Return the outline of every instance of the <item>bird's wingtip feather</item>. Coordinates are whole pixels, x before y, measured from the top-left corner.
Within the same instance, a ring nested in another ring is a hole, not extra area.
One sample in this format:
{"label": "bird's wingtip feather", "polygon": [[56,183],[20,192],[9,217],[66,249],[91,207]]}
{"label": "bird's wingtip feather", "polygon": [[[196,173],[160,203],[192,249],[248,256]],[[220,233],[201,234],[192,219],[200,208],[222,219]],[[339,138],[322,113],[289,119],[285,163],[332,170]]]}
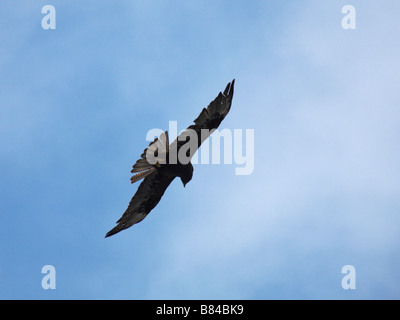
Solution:
{"label": "bird's wingtip feather", "polygon": [[121,225],[117,225],[117,226],[113,228],[113,229],[108,232],[107,233],[105,237],[106,238],[116,234],[117,233],[123,230],[121,227]]}

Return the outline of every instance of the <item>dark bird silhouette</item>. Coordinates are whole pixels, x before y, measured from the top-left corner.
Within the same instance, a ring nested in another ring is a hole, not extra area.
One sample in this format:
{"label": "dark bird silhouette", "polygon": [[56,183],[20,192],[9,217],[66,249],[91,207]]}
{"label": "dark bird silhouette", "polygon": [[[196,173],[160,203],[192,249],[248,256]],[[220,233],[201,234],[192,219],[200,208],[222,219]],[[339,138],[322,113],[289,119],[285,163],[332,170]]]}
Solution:
{"label": "dark bird silhouette", "polygon": [[200,146],[219,126],[230,110],[234,91],[234,87],[235,79],[227,85],[223,93],[219,93],[215,100],[210,103],[207,108],[204,108],[198,117],[194,120],[194,124],[190,126],[177,137],[174,142],[170,145],[167,131],[163,133],[151,143],[144,151],[140,158],[133,166],[132,173],[136,173],[131,178],[131,184],[144,178],[137,191],[131,200],[128,207],[123,215],[117,222],[117,226],[107,233],[106,237],[111,236],[143,220],[158,203],[168,187],[176,177],[180,178],[184,186],[192,179],[193,171],[193,167],[190,160]]}

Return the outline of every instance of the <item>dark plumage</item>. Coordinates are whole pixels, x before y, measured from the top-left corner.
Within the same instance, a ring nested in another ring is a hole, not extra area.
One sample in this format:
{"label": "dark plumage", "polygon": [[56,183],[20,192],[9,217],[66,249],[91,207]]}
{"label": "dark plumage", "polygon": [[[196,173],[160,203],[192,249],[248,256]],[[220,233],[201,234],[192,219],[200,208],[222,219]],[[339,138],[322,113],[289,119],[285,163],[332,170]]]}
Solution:
{"label": "dark plumage", "polygon": [[[234,87],[235,79],[227,85],[223,93],[222,92],[210,103],[208,107],[203,109],[199,116],[194,120],[194,124],[190,126],[170,145],[169,142],[168,132],[163,133],[160,137],[154,140],[144,151],[140,158],[133,167],[131,181],[133,183],[144,178],[137,191],[131,200],[127,209],[120,219],[117,222],[117,226],[107,233],[106,237],[111,236],[143,220],[158,203],[170,184],[177,177],[179,176],[184,186],[192,179],[193,169],[190,159],[203,142],[210,136],[213,130],[217,129],[230,110],[234,91]],[[186,151],[188,163],[183,163],[178,156],[175,161],[170,159],[169,155],[174,154],[178,155],[189,139],[188,135],[195,135],[198,142],[196,147]]]}

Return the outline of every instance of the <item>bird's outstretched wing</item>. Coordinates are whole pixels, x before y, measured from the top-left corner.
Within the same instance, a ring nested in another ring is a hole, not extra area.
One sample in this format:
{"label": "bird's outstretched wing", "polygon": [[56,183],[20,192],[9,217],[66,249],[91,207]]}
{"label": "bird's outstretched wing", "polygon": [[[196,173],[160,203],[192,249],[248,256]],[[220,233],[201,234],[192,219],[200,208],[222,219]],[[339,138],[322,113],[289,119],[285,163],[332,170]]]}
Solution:
{"label": "bird's outstretched wing", "polygon": [[208,106],[209,107],[203,109],[199,116],[194,120],[195,125],[191,125],[188,129],[192,129],[196,131],[203,129],[209,129],[207,130],[217,129],[230,110],[232,102],[234,92],[234,88],[235,80],[231,81],[233,82],[228,83],[223,93],[221,91],[218,95]]}
{"label": "bird's outstretched wing", "polygon": [[134,196],[131,200],[128,207],[122,217],[117,221],[118,225],[106,234],[106,237],[111,236],[143,220],[149,213],[159,202],[165,191],[168,187],[175,177],[172,177],[164,175],[158,171],[154,171],[143,180]]}
{"label": "bird's outstretched wing", "polygon": [[189,126],[186,130],[181,133],[178,137],[171,145],[171,149],[177,148],[178,150],[191,139],[197,140],[197,148],[194,150],[190,150],[191,156],[192,156],[205,140],[212,134],[215,129],[217,129],[230,110],[233,97],[235,80],[232,80],[232,82],[228,83],[223,93],[221,91],[216,98],[209,104],[207,108],[203,108],[200,114],[194,121],[194,125]]}

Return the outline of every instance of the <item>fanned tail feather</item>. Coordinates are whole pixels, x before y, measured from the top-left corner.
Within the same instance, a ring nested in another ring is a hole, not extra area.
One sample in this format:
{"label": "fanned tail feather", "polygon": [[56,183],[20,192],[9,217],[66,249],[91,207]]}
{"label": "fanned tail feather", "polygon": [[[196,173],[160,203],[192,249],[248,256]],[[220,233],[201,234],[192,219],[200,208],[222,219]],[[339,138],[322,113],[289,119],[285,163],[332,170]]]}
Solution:
{"label": "fanned tail feather", "polygon": [[[131,171],[133,173],[139,172],[143,175],[134,175],[131,179],[132,183],[139,180],[154,171],[155,167],[166,163],[167,156],[169,149],[169,143],[168,132],[166,132],[161,134],[159,138],[157,138],[152,142],[150,143],[148,148],[146,148],[142,154],[140,159],[136,161]],[[152,170],[146,174],[142,173],[143,171]]]}
{"label": "fanned tail feather", "polygon": [[[150,168],[145,171],[142,171],[134,175],[130,178],[132,184],[144,178],[149,175],[155,171],[157,169],[150,165]],[[138,171],[133,171],[132,169],[132,172],[136,172]]]}

